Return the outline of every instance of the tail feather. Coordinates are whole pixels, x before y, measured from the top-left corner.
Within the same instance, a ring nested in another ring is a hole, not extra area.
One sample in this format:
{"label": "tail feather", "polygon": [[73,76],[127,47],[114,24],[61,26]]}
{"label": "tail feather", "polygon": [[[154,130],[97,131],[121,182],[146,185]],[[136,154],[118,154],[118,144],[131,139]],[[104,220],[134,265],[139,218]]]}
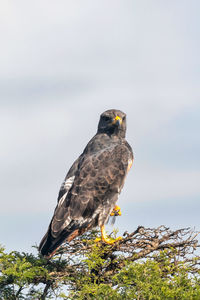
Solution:
{"label": "tail feather", "polygon": [[63,242],[69,242],[75,238],[76,237],[84,233],[88,228],[76,228],[78,227],[73,228],[73,225],[71,229],[72,230],[63,230],[57,238],[52,237],[51,233],[51,229],[49,228],[47,232],[43,238],[42,239],[39,246],[39,251],[44,257],[49,258],[55,254],[56,250],[60,247]]}
{"label": "tail feather", "polygon": [[64,241],[67,241],[69,235],[71,235],[71,233],[69,232],[62,233],[58,238],[53,238],[51,235],[50,231],[48,231],[43,238],[39,246],[39,250],[41,254],[47,258],[50,258],[60,246]]}

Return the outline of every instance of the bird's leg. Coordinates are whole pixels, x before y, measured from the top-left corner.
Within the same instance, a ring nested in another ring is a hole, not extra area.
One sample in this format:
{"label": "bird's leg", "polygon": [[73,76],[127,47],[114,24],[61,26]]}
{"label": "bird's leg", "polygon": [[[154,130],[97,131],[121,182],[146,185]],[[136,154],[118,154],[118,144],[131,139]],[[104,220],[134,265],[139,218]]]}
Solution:
{"label": "bird's leg", "polygon": [[109,237],[108,239],[108,237],[105,230],[105,226],[104,225],[100,227],[101,231],[101,237],[102,241],[108,244],[112,244],[112,243],[110,239]]}
{"label": "bird's leg", "polygon": [[112,244],[116,242],[117,242],[117,241],[122,239],[122,237],[119,237],[115,239],[111,238],[108,237],[105,230],[105,226],[103,224],[101,227],[100,225],[101,233],[101,239],[99,238],[95,239],[95,242],[97,242],[101,240],[106,243],[108,244]]}
{"label": "bird's leg", "polygon": [[117,241],[122,239],[123,238],[119,237],[115,239],[110,238],[106,235],[105,226],[103,225],[100,227],[101,231],[101,235],[102,241],[108,244],[112,244],[116,242]]}
{"label": "bird's leg", "polygon": [[111,216],[121,216],[121,208],[120,207],[116,205],[113,209],[110,215]]}

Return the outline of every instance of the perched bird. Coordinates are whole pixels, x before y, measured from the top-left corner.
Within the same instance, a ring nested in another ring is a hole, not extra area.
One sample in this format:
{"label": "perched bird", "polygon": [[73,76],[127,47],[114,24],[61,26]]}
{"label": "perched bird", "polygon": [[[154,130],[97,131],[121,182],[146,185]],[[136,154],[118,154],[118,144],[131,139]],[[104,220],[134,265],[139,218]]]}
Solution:
{"label": "perched bird", "polygon": [[66,177],[60,189],[58,197],[58,202],[47,232],[41,241],[39,248],[40,253],[48,258],[52,256],[60,245],[65,241],[69,242],[76,237],[82,234],[93,227],[100,226],[101,232],[101,239],[106,243],[111,243],[116,242],[106,236],[105,225],[110,215],[121,215],[121,210],[116,204],[119,195],[124,184],[125,178],[133,162],[133,153],[131,147],[125,139],[126,127],[126,114],[119,110],[111,109],[101,114],[96,135],[90,140],[80,157],[76,160],[68,172]]}

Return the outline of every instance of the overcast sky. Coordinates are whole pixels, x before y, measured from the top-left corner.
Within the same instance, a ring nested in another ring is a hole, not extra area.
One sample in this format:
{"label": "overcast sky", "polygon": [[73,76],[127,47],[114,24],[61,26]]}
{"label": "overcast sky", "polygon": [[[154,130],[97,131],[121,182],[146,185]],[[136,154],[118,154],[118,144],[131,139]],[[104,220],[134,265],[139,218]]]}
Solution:
{"label": "overcast sky", "polygon": [[1,126],[0,137],[1,141],[0,152],[0,187],[1,200],[0,223],[0,242],[9,250],[19,250],[32,251],[31,246],[39,243],[47,228],[55,207],[60,185],[73,161],[80,155],[88,141],[96,132],[99,116],[104,111],[111,108],[119,109],[127,113],[127,139],[134,149],[135,160],[118,203],[123,210],[115,225],[121,230],[134,230],[139,224],[151,227],[164,224],[172,228],[190,226],[200,229],[199,219],[200,203],[200,83],[200,23],[199,18],[200,2],[193,0],[188,1],[180,0],[159,1],[153,0],[115,0],[55,1],[49,0],[37,1],[1,1],[0,20],[1,45],[0,50],[0,114]]}

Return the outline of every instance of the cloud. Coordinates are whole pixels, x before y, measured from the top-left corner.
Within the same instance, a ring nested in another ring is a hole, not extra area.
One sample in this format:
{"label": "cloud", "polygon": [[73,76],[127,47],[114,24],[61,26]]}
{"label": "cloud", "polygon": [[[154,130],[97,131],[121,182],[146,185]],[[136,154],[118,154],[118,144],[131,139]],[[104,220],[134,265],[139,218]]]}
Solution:
{"label": "cloud", "polygon": [[194,198],[199,197],[200,191],[199,189],[200,171],[180,171],[175,168],[172,168],[168,170],[159,168],[158,167],[146,165],[141,167],[140,162],[136,162],[137,165],[135,167],[132,171],[131,178],[128,179],[128,184],[126,194],[125,201],[130,202],[133,198],[135,202],[161,202],[170,201],[181,202],[183,198],[187,199]]}
{"label": "cloud", "polygon": [[91,137],[95,134],[100,113],[109,108],[117,108],[126,112],[128,117],[127,139],[133,147],[135,155],[135,161],[120,198],[129,206],[134,199],[136,205],[159,202],[180,201],[187,210],[186,202],[199,197],[199,145],[198,140],[199,126],[199,98],[200,94],[199,81],[199,22],[198,14],[200,3],[196,1],[155,2],[151,1],[102,1],[86,0],[84,4],[80,1],[35,1],[31,3],[21,0],[19,4],[14,1],[4,2],[1,7],[0,16],[1,51],[0,62],[0,101],[1,107],[0,116],[2,129],[0,134],[1,192],[2,205],[0,214],[20,216],[34,214],[51,214],[55,206],[58,191],[63,178],[73,162],[82,151]]}

